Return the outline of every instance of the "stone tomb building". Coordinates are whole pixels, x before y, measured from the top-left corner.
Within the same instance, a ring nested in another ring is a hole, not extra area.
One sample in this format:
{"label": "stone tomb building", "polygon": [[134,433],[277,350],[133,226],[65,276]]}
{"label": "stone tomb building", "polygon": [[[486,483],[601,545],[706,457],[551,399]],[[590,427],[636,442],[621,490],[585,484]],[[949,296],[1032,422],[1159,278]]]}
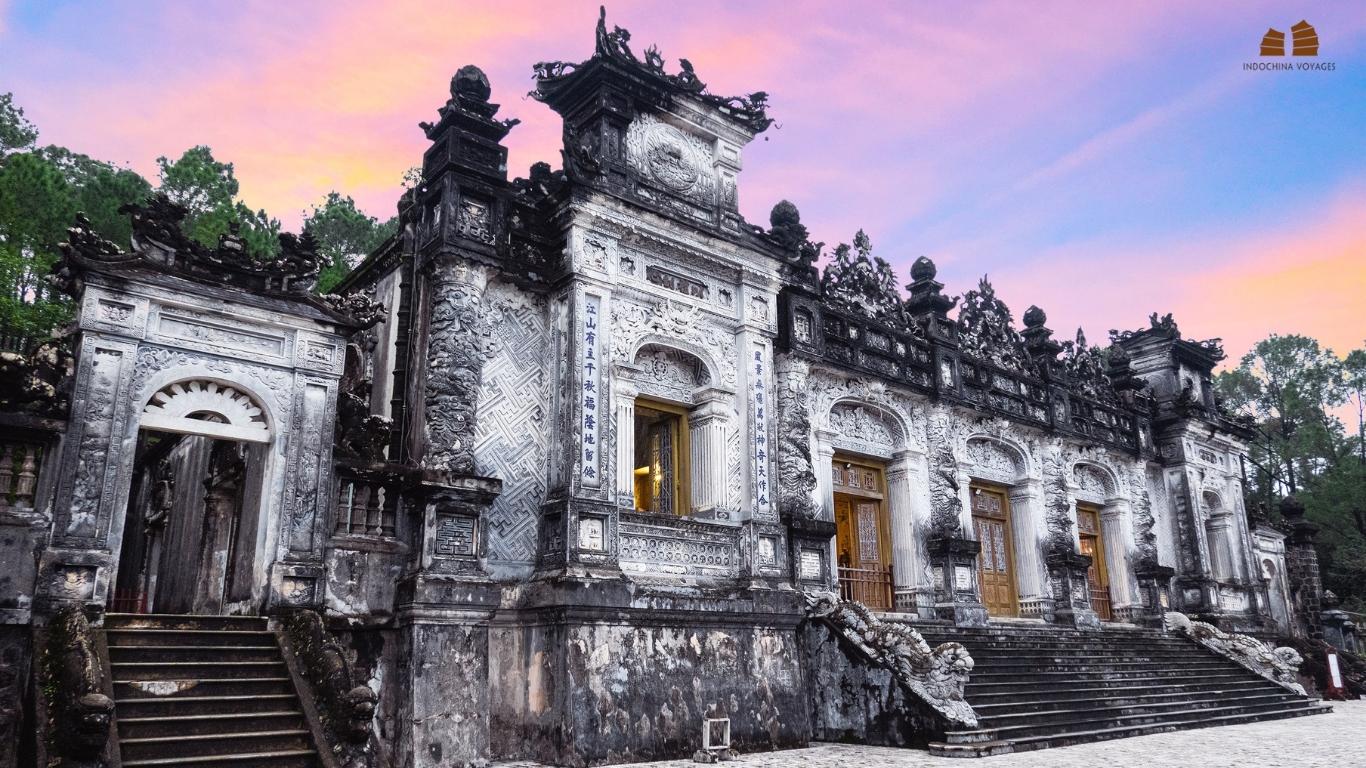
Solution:
{"label": "stone tomb building", "polygon": [[[102,610],[116,674],[122,639],[170,614],[272,616],[318,698],[323,726],[359,722],[350,749],[375,765],[446,766],[509,758],[578,765],[691,755],[700,745],[704,718],[725,719],[737,750],[789,747],[835,736],[898,744],[977,723],[961,697],[975,643],[1057,628],[1050,637],[1154,637],[1166,611],[1181,611],[1230,631],[1289,635],[1300,622],[1281,532],[1248,523],[1241,467],[1249,428],[1220,409],[1210,383],[1219,343],[1185,340],[1169,315],[1099,346],[1055,339],[1040,308],[1024,311],[1021,331],[986,279],[959,299],[947,297],[928,258],[914,264],[906,297],[863,233],[832,253],[822,273],[795,206],[778,203],[767,228],[745,222],[737,207],[744,146],[771,125],[763,93],[732,99],[711,94],[687,61],[672,75],[654,48],[635,54],[626,32],[599,21],[594,55],[583,63],[538,63],[533,96],[564,118],[562,170],[538,162],[527,177],[508,180],[503,140],[517,121],[500,118],[481,70],[462,67],[427,134],[421,183],[399,201],[400,232],[356,268],[333,298],[309,295],[318,264],[310,240],[286,237],[280,260],[251,263],[231,236],[212,251],[179,234],[180,210],[162,200],[132,209],[136,236],[128,253],[77,226],[59,276],[80,303],[71,373],[69,410],[53,398],[16,406],[0,472],[29,472],[26,494],[5,496],[6,563],[20,563],[3,596],[8,647],[20,656],[42,650],[67,605],[84,605],[98,635]],[[112,695],[125,766],[142,749],[116,686]],[[931,652],[907,626],[965,644]],[[853,727],[830,713],[870,696]],[[300,630],[300,608],[321,614],[326,624]],[[243,627],[182,622],[160,630]],[[914,675],[887,660],[919,658]]]}

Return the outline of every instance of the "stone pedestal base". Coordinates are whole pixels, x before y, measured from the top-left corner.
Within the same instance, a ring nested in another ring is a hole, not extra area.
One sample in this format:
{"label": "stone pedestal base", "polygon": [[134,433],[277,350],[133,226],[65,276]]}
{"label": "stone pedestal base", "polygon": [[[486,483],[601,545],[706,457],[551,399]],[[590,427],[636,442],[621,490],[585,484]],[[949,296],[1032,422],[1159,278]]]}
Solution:
{"label": "stone pedestal base", "polygon": [[487,764],[489,756],[488,625],[489,612],[465,611],[400,613],[397,721],[398,764],[415,768],[434,768]]}
{"label": "stone pedestal base", "polygon": [[935,600],[934,611],[936,618],[951,622],[958,626],[986,626],[988,619],[988,613],[980,598],[976,564],[981,544],[975,540],[953,537],[939,537],[928,540],[927,546],[932,568]]}
{"label": "stone pedestal base", "polygon": [[1134,618],[1134,622],[1142,626],[1161,629],[1165,627],[1164,614],[1171,609],[1170,583],[1175,570],[1171,567],[1152,563],[1138,565],[1135,572],[1142,601],[1141,611]]}
{"label": "stone pedestal base", "polygon": [[1078,552],[1065,550],[1051,553],[1045,558],[1053,588],[1054,600],[1053,623],[1085,629],[1100,629],[1100,620],[1090,605],[1087,574],[1091,564],[1091,558]]}

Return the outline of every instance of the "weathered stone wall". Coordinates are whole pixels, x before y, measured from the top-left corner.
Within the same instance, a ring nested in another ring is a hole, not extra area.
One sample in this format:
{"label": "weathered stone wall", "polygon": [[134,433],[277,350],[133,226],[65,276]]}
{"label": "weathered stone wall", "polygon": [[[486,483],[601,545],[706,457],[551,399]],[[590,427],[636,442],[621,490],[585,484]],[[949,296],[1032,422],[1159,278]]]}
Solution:
{"label": "weathered stone wall", "polygon": [[34,729],[24,720],[33,718],[28,710],[32,703],[27,695],[32,659],[32,636],[30,627],[18,625],[0,625],[0,768],[16,768],[28,761],[21,759],[25,747],[32,748],[31,740]]}
{"label": "weathered stone wall", "polygon": [[907,715],[915,709],[889,669],[870,665],[852,658],[842,649],[840,639],[822,624],[808,621],[801,630],[807,672],[812,734],[812,740],[895,746],[919,745],[925,741],[923,732],[918,731],[913,717]]}
{"label": "weathered stone wall", "polygon": [[521,626],[504,626],[493,629],[490,667],[492,754],[495,758],[519,758],[574,765],[686,757],[700,747],[703,717],[730,717],[733,746],[743,753],[801,746],[810,740],[808,704],[797,631],[790,623],[770,624],[760,618],[725,615],[719,607],[715,612],[640,612],[629,619],[538,623],[525,616]]}

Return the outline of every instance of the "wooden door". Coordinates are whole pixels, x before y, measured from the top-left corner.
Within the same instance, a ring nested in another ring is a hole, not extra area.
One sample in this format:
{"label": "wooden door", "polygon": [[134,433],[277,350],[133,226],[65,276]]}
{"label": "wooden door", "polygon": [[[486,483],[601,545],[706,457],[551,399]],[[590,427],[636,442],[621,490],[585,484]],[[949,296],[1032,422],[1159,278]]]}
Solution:
{"label": "wooden door", "polygon": [[878,609],[891,609],[891,581],[889,523],[886,513],[880,468],[837,459],[833,468],[837,555],[842,594],[846,597]]}
{"label": "wooden door", "polygon": [[1099,513],[1095,508],[1078,505],[1079,546],[1081,553],[1092,557],[1087,576],[1092,608],[1103,622],[1112,620],[1111,602],[1108,583],[1108,574],[1105,562],[1105,552]]}
{"label": "wooden door", "polygon": [[982,600],[991,616],[1018,616],[1018,608],[1013,573],[1013,558],[1008,501],[1004,493],[993,489],[974,487],[972,491],[972,507],[975,532],[981,548],[978,560]]}

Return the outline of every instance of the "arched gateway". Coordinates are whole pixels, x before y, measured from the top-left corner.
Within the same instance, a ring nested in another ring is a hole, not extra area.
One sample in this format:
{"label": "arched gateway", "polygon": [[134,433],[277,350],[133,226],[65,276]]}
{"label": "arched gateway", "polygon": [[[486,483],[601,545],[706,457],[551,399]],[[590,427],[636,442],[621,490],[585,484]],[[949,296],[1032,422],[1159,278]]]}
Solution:
{"label": "arched gateway", "polygon": [[70,424],[62,446],[51,537],[41,560],[37,599],[48,606],[75,601],[124,609],[256,613],[272,606],[318,604],[322,597],[323,522],[331,496],[332,446],[338,385],[344,362],[345,336],[363,324],[311,294],[319,257],[296,239],[281,239],[286,252],[276,260],[255,260],[243,254],[241,242],[228,235],[214,251],[188,242],[167,243],[153,222],[170,207],[163,199],[134,214],[134,251],[126,254],[81,226],[74,228],[59,274],[77,301],[76,365]]}

